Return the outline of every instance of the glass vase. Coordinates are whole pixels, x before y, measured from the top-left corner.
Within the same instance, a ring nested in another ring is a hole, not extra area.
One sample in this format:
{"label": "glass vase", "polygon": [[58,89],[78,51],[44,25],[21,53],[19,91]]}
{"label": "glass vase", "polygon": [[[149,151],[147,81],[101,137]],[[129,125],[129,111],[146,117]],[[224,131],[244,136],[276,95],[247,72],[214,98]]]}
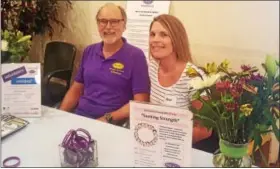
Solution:
{"label": "glass vase", "polygon": [[60,143],[59,147],[60,159],[61,167],[74,168],[81,167],[83,168],[88,167],[93,168],[98,166],[98,161],[97,144],[96,140],[92,140],[90,143],[89,148],[87,149],[72,149],[65,147],[63,147]]}
{"label": "glass vase", "polygon": [[219,144],[220,148],[220,153],[214,155],[213,159],[213,163],[215,167],[220,167],[227,168],[225,167],[236,168],[244,167],[248,168],[252,166],[252,161],[250,157],[247,152],[248,148],[248,143],[244,144],[234,144],[221,139],[220,140]]}

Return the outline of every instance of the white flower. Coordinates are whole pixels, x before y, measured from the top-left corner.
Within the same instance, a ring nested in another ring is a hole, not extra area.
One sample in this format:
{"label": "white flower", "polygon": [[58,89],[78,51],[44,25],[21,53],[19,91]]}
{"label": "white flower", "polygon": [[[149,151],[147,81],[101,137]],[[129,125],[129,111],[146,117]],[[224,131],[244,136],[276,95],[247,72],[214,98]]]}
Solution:
{"label": "white flower", "polygon": [[213,75],[207,76],[203,76],[203,79],[202,79],[199,77],[197,77],[193,79],[189,82],[191,87],[195,90],[197,90],[212,86],[221,76],[220,74],[215,74]]}
{"label": "white flower", "polygon": [[8,51],[8,42],[5,40],[1,40],[1,51]]}

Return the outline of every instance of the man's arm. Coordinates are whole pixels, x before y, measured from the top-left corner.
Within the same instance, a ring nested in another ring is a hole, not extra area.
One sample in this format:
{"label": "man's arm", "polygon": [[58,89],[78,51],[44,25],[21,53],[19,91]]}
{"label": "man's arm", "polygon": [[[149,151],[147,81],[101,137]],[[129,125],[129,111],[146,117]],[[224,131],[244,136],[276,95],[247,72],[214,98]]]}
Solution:
{"label": "man's arm", "polygon": [[81,83],[74,81],[74,82],[66,94],[61,104],[59,109],[64,111],[71,112],[76,106],[78,102],[80,97],[83,93],[84,85]]}
{"label": "man's arm", "polygon": [[[112,118],[114,122],[124,120],[122,119],[129,118],[129,114],[130,112],[129,107],[129,103],[126,104],[122,107],[119,109],[115,111],[111,112]],[[134,100],[136,101],[140,101],[149,102],[149,94],[145,93],[138,93],[140,94],[135,94],[134,96]],[[102,121],[107,122],[104,116],[102,116],[102,117],[98,119],[98,120]]]}

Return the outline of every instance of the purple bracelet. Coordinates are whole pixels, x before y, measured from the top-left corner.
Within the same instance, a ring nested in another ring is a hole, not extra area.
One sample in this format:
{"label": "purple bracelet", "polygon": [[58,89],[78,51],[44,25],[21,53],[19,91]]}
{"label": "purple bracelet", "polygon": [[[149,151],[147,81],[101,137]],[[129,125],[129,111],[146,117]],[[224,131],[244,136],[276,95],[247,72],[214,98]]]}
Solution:
{"label": "purple bracelet", "polygon": [[93,160],[94,156],[94,151],[93,147],[91,147],[92,142],[93,144],[93,140],[91,140],[91,136],[89,132],[87,130],[80,128],[76,129],[78,130],[71,130],[67,133],[62,142],[62,146],[64,149],[63,154],[64,158],[64,162],[76,167],[85,167]]}
{"label": "purple bracelet", "polygon": [[[13,156],[6,158],[3,162],[3,166],[9,168],[14,168],[19,166],[20,164],[20,158],[15,156]],[[7,165],[5,164],[9,161],[11,161],[14,160],[16,161],[16,163],[11,165]]]}
{"label": "purple bracelet", "polygon": [[70,130],[66,135],[64,139],[63,140],[62,145],[64,146],[68,145],[71,140],[72,138],[73,140],[73,138],[76,133],[76,131],[74,130]]}
{"label": "purple bracelet", "polygon": [[75,131],[78,132],[79,132],[79,131],[83,133],[87,136],[89,143],[91,141],[91,137],[90,133],[86,130],[81,128],[79,128]]}

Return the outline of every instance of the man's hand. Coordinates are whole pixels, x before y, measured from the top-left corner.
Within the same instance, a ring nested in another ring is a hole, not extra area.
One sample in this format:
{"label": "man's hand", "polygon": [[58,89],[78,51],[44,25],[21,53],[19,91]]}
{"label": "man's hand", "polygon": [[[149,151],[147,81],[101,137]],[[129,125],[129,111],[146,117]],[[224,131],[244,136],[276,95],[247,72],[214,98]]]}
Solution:
{"label": "man's hand", "polygon": [[105,117],[106,116],[103,116],[97,119],[98,120],[102,122],[108,123],[108,122]]}
{"label": "man's hand", "polygon": [[[130,115],[129,110],[130,112],[129,102],[123,106],[119,109],[112,112],[111,113],[111,114],[113,118],[113,122],[116,124],[121,121],[126,119],[129,118]],[[149,101],[149,94],[145,93],[137,93],[139,94],[135,94],[133,100],[138,101],[150,102]]]}

